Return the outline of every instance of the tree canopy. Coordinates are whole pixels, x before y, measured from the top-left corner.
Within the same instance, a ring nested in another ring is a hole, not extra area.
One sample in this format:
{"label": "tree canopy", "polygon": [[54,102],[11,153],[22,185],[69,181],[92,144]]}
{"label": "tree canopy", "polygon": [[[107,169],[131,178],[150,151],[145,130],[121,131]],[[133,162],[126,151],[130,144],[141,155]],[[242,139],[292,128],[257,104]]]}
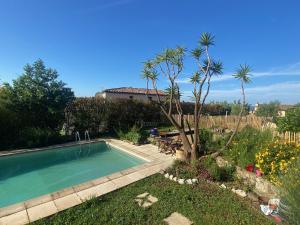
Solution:
{"label": "tree canopy", "polygon": [[23,74],[18,78],[12,82],[12,85],[6,83],[4,88],[6,88],[10,101],[9,108],[18,114],[23,127],[35,127],[55,129],[59,129],[64,117],[64,110],[67,104],[74,99],[74,94],[71,89],[66,87],[66,84],[59,80],[57,71],[51,68],[46,68],[43,61],[39,59],[31,65],[27,64],[24,68]]}

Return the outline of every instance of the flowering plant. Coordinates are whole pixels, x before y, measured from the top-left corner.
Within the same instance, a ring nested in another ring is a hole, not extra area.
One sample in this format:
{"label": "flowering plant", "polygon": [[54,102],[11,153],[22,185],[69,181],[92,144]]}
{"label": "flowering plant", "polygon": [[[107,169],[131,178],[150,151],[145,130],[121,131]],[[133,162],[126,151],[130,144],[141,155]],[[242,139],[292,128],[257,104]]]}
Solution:
{"label": "flowering plant", "polygon": [[300,158],[300,144],[290,143],[282,143],[277,140],[270,144],[265,148],[264,148],[255,155],[256,161],[256,167],[274,183],[280,185],[278,177],[284,174],[288,171],[290,164],[295,160]]}

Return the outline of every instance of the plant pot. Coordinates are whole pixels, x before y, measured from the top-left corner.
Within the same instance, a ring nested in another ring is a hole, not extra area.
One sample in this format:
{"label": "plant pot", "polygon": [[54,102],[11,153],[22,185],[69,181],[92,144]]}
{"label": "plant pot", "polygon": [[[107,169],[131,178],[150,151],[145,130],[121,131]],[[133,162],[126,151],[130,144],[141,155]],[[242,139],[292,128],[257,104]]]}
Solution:
{"label": "plant pot", "polygon": [[176,150],[176,159],[182,161],[186,160],[185,159],[185,155],[183,150]]}

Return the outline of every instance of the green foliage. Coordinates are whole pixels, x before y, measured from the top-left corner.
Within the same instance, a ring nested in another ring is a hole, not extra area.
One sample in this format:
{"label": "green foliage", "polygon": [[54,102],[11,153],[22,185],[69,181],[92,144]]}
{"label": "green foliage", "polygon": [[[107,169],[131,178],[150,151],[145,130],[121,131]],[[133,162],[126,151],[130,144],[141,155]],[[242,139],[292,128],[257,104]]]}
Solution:
{"label": "green foliage", "polygon": [[199,139],[200,147],[202,152],[207,153],[212,145],[213,139],[213,135],[212,131],[209,130],[204,128],[199,130]]}
{"label": "green foliage", "polygon": [[[242,105],[240,101],[233,101],[235,102],[231,104],[231,113],[229,114],[234,115],[239,115],[239,114],[241,110]],[[243,115],[244,116],[245,116],[249,114],[250,107],[249,104],[247,104],[244,106]]]}
{"label": "green foliage", "polygon": [[264,104],[260,104],[258,107],[257,112],[256,110],[255,115],[265,117],[272,117],[276,118],[278,115],[278,111],[280,106],[280,102],[278,101],[271,101],[270,103]]}
{"label": "green foliage", "polygon": [[149,133],[144,130],[143,130],[135,125],[128,130],[129,131],[124,131],[120,129],[118,130],[116,130],[116,132],[118,136],[121,140],[126,140],[138,145],[146,142],[148,137],[149,137]]}
{"label": "green foliage", "polygon": [[[183,215],[191,220],[196,225],[233,225],[237,224],[250,225],[270,225],[274,224],[271,220],[252,207],[248,201],[240,201],[232,192],[221,189],[217,186],[208,184],[204,182],[197,185],[181,185],[169,180],[159,174],[147,178],[103,196],[99,198],[94,198],[79,205],[33,223],[35,225],[93,225],[97,224],[114,225],[118,224],[129,225],[164,224],[163,220],[174,212],[179,212]],[[145,209],[139,206],[134,200],[135,196],[147,192],[159,199],[156,203]]]}
{"label": "green foliage", "polygon": [[199,130],[199,137],[200,149],[206,154],[210,152],[213,152],[217,150],[222,148],[226,143],[228,139],[230,134],[215,134],[209,129],[207,129],[203,128]]}
{"label": "green foliage", "polygon": [[11,110],[10,110],[9,106],[11,103],[8,97],[7,88],[5,87],[0,87],[0,149],[7,148],[11,147],[14,143],[16,136],[18,133],[18,126],[19,120],[16,114],[16,113]]}
{"label": "green foliage", "polygon": [[183,179],[189,179],[197,177],[198,173],[197,168],[197,163],[189,164],[189,163],[184,161],[176,160],[171,167],[166,170],[166,172],[175,176],[178,178]]}
{"label": "green foliage", "polygon": [[7,91],[11,102],[10,107],[12,111],[16,112],[21,122],[20,127],[26,127],[31,126],[43,128],[48,128],[56,130],[60,130],[64,119],[64,110],[67,104],[71,102],[74,98],[74,94],[70,88],[65,87],[65,83],[59,80],[58,79],[58,74],[56,70],[50,68],[46,68],[42,60],[38,60],[31,65],[27,64],[24,68],[24,72],[22,76],[13,81],[13,85],[6,84]]}
{"label": "green foliage", "polygon": [[[59,133],[63,126],[64,118],[64,110],[67,104],[74,99],[74,94],[70,88],[65,87],[64,83],[58,79],[58,75],[57,71],[50,68],[46,68],[42,60],[38,60],[31,65],[27,64],[24,68],[24,73],[18,78],[12,82],[12,85],[6,83],[0,89],[0,149],[4,149],[22,147],[28,147],[54,144],[58,137]],[[27,136],[28,140],[24,140]]]}
{"label": "green foliage", "polygon": [[29,148],[45,146],[51,144],[57,144],[62,143],[67,141],[71,141],[70,137],[68,136],[62,136],[58,133],[50,129],[41,128],[29,127],[28,128],[24,128],[20,133],[20,137],[17,141],[18,141],[17,145],[20,146],[25,146]]}
{"label": "green foliage", "polygon": [[272,134],[270,130],[260,131],[258,130],[249,126],[247,126],[241,130],[234,138],[228,149],[229,150],[224,151],[224,155],[231,158],[236,164],[244,168],[246,166],[250,163],[254,163],[255,161],[255,154],[259,151],[266,145],[272,141]]}
{"label": "green foliage", "polygon": [[89,130],[91,136],[97,136],[104,131],[113,131],[116,129],[124,131],[127,131],[135,125],[142,126],[143,122],[153,122],[164,125],[169,123],[165,123],[165,119],[162,115],[158,106],[151,103],[145,103],[137,101],[127,100],[117,100],[112,102],[96,97],[94,98],[78,98],[66,108],[66,115],[67,127],[80,132],[82,133],[86,130]]}
{"label": "green foliage", "polygon": [[277,178],[286,173],[289,169],[291,164],[298,159],[300,159],[300,145],[293,143],[283,143],[277,140],[268,145],[264,148],[259,151],[256,155],[256,165],[264,175],[275,184],[280,184]]}
{"label": "green foliage", "polygon": [[237,71],[236,74],[232,75],[236,78],[240,80],[244,83],[248,83],[251,82],[250,75],[251,70],[250,66],[245,64],[246,65],[240,65],[240,67]]}
{"label": "green foliage", "polygon": [[282,132],[287,131],[296,132],[300,132],[300,106],[296,106],[298,107],[295,107],[286,111],[286,113],[285,117],[278,118],[277,121],[278,130]]}
{"label": "green foliage", "polygon": [[230,181],[234,180],[235,166],[231,166],[219,167],[214,159],[210,156],[209,156],[203,160],[203,164],[208,171],[211,176],[217,181]]}
{"label": "green foliage", "polygon": [[293,225],[299,225],[300,223],[300,171],[300,161],[298,160],[297,162],[296,160],[287,173],[281,180],[282,185],[281,188],[281,212],[284,214],[288,221],[288,224]]}
{"label": "green foliage", "polygon": [[[231,106],[229,103],[225,102],[212,102],[205,104],[203,107],[203,114],[206,115],[216,116],[217,115],[226,115],[226,111],[229,116],[231,110]],[[193,102],[182,102],[181,105],[184,114],[189,114],[193,115],[194,111],[195,103]]]}

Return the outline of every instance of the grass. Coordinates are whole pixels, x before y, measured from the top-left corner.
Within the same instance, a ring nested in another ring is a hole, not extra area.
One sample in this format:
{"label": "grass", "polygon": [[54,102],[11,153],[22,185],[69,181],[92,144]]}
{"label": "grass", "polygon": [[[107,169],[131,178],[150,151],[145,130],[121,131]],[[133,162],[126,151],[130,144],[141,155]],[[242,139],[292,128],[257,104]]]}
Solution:
{"label": "grass", "polygon": [[[187,217],[196,224],[203,225],[218,225],[233,225],[237,224],[246,225],[271,225],[273,223],[250,205],[247,201],[240,199],[228,190],[224,190],[218,187],[205,182],[194,186],[185,185],[181,185],[164,178],[162,175],[158,174],[138,182],[99,198],[95,198],[80,205],[57,214],[49,218],[46,218],[33,223],[34,225],[51,224],[55,225],[100,224],[111,225],[109,224],[137,225],[156,224],[154,225],[164,224],[163,219],[167,217],[172,213],[176,211]],[[144,209],[138,206],[134,199],[139,194],[147,192],[159,199],[158,202],[154,203],[151,207]]]}

